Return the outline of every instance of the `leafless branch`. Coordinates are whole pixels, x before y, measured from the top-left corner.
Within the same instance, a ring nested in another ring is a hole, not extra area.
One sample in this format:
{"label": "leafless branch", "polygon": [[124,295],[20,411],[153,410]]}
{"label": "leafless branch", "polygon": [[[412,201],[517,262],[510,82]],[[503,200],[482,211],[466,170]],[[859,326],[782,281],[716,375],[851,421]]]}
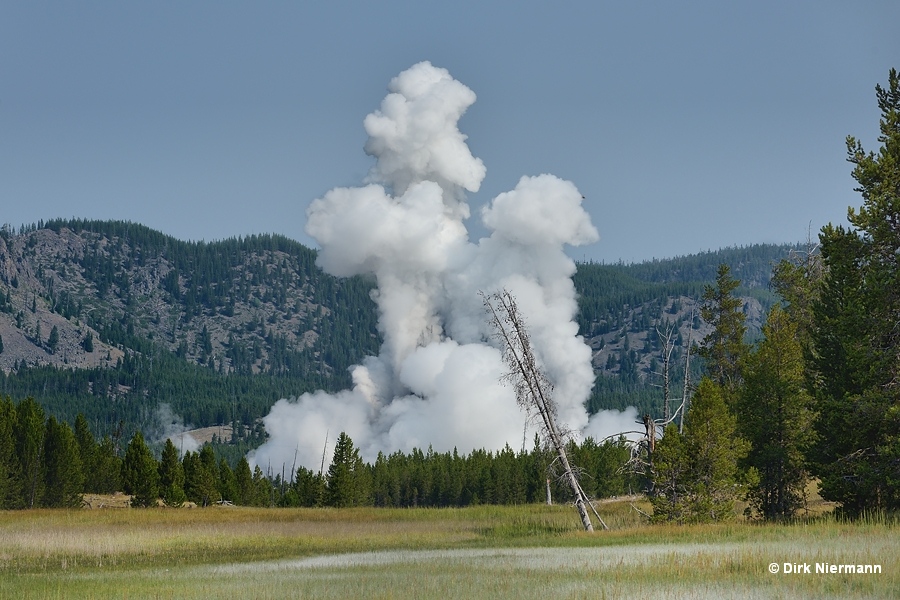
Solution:
{"label": "leafless branch", "polygon": [[[480,293],[496,337],[502,343],[504,360],[510,371],[502,378],[513,385],[518,405],[529,415],[539,414],[543,436],[553,447],[563,471],[563,476],[571,489],[585,530],[594,531],[585,503],[587,499],[569,462],[565,447],[566,432],[556,424],[557,412],[552,396],[552,384],[538,365],[531,348],[530,340],[525,322],[518,310],[515,299],[509,291],[505,290],[489,295]],[[600,523],[606,528],[601,518]]]}

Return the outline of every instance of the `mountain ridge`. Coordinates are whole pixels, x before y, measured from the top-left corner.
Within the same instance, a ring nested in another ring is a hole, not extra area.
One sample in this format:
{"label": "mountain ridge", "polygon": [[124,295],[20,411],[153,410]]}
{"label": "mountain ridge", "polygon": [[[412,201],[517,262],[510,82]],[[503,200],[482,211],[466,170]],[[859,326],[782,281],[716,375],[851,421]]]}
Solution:
{"label": "mountain ridge", "polygon": [[[169,403],[199,426],[256,419],[281,395],[294,395],[320,388],[332,391],[349,386],[348,367],[377,352],[380,342],[372,293],[374,281],[361,277],[338,280],[315,266],[316,251],[281,235],[255,235],[212,242],[184,242],[136,223],[59,218],[13,231],[7,225],[0,230],[0,393],[34,395],[65,419],[76,406],[95,412],[95,419],[112,410],[128,421],[141,419],[139,404]],[[667,319],[676,324],[679,346],[702,339],[702,323],[697,323],[697,307],[704,286],[712,282],[719,262],[731,263],[733,276],[749,282],[740,289],[751,335],[760,329],[764,313],[777,299],[767,287],[772,264],[798,247],[794,245],[756,245],[635,264],[578,263],[575,284],[580,296],[579,330],[592,348],[599,385],[588,404],[591,410],[619,407],[624,401],[653,406],[652,381],[662,354],[653,330]],[[232,398],[207,399],[208,410],[195,409],[178,389],[190,388],[193,378],[198,395],[230,394]],[[241,411],[231,389],[257,389]],[[612,393],[609,383],[626,385],[628,393]],[[181,388],[168,383],[183,377]]]}

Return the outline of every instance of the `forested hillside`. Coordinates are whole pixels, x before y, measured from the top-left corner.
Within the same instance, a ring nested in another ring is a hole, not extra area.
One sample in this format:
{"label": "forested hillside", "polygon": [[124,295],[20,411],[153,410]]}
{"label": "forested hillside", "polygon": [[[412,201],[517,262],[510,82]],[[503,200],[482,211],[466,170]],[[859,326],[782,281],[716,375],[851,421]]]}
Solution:
{"label": "forested hillside", "polygon": [[282,236],[255,236],[212,243],[183,242],[133,223],[76,220],[42,223],[13,233],[7,226],[0,237],[0,368],[5,373],[0,390],[17,398],[33,395],[52,413],[70,421],[82,411],[103,435],[123,420],[128,430],[146,421],[157,403],[167,402],[190,423],[204,425],[237,419],[252,423],[277,399],[319,388],[336,389],[349,384],[347,367],[378,348],[374,309],[368,295],[372,284],[359,278],[337,280],[314,266],[315,252]]}
{"label": "forested hillside", "polygon": [[[282,236],[257,236],[213,242],[183,242],[138,224],[109,221],[56,220],[14,230],[6,225],[0,233],[0,393],[19,399],[33,395],[49,413],[72,423],[77,412],[85,414],[96,435],[130,435],[133,430],[150,428],[157,405],[166,403],[188,423],[198,427],[236,421],[251,425],[278,399],[321,388],[332,391],[349,386],[348,367],[379,348],[375,309],[369,295],[374,283],[361,278],[337,279],[315,267],[316,252]],[[637,405],[643,410],[658,406],[663,394],[655,386],[663,348],[655,329],[674,323],[673,386],[679,382],[678,368],[689,338],[698,343],[704,334],[696,308],[704,286],[714,280],[716,267],[724,261],[745,284],[741,289],[750,336],[759,331],[763,314],[775,297],[767,288],[772,265],[789,252],[790,247],[759,245],[633,265],[580,263],[575,281],[580,297],[579,327],[593,348],[598,381],[590,410]]]}
{"label": "forested hillside", "polygon": [[[663,397],[662,385],[665,363],[666,333],[670,332],[669,372],[672,395],[680,396],[684,378],[685,356],[689,343],[696,347],[710,331],[709,325],[702,322],[699,309],[704,287],[715,281],[719,264],[727,264],[736,278],[743,283],[735,292],[741,298],[746,319],[748,342],[759,338],[765,315],[778,296],[768,288],[773,266],[799,248],[785,245],[756,245],[630,265],[585,263],[579,264],[575,279],[580,308],[579,329],[594,350],[593,360],[597,378],[589,404],[590,413],[609,408],[623,409],[635,405],[641,413],[659,414]],[[693,356],[689,365],[694,382],[702,367],[702,362]]]}

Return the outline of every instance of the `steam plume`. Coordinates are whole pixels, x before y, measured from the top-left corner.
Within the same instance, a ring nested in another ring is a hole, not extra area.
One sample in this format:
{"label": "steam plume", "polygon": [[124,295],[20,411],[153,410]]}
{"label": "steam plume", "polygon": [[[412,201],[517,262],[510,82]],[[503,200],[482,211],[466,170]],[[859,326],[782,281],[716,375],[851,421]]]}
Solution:
{"label": "steam plume", "polygon": [[589,244],[599,239],[574,185],[549,174],[522,178],[513,190],[499,195],[480,213],[490,235],[473,244],[463,222],[471,214],[464,194],[477,191],[486,173],[482,161],[472,156],[456,123],[475,100],[475,94],[444,70],[423,61],[392,79],[380,109],[367,116],[364,125],[369,137],[364,150],[377,160],[363,187],[333,189],[309,205],[306,232],[321,245],[318,264],[334,276],[373,274],[377,281],[376,301],[383,344],[379,353],[351,369],[353,388],[333,395],[321,391],[277,402],[263,422],[271,438],[251,456],[252,462],[264,466],[299,463],[313,469],[319,466],[326,432],[346,431],[370,462],[378,453],[432,446],[436,450],[515,447],[522,441],[524,418],[516,404],[513,390],[499,383],[505,371],[500,352],[493,343],[478,291],[490,293],[504,287],[512,291],[529,326],[536,356],[554,385],[560,419],[578,432],[589,426],[584,404],[593,383],[590,349],[577,334],[573,262],[564,252],[564,246]]}
{"label": "steam plume", "polygon": [[154,413],[154,423],[148,440],[152,443],[163,442],[167,439],[171,440],[181,454],[198,451],[200,444],[188,433],[192,427],[185,425],[183,418],[174,412],[168,403],[160,403]]}

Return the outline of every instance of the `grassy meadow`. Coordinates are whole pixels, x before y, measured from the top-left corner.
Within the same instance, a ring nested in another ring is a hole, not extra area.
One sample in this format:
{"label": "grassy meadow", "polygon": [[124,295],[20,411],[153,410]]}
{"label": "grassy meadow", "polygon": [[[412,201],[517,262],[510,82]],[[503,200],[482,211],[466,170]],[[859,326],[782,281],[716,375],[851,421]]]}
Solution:
{"label": "grassy meadow", "polygon": [[[0,598],[143,598],[166,599],[221,598],[517,598],[827,598],[896,598],[900,592],[900,528],[894,521],[877,518],[846,524],[825,516],[793,524],[736,523],[684,527],[647,524],[628,502],[602,504],[599,510],[612,530],[583,533],[574,508],[563,506],[484,506],[461,509],[270,509],[223,507],[203,509],[124,509],[0,512]],[[881,564],[882,574],[771,574],[768,565],[786,563]]]}

